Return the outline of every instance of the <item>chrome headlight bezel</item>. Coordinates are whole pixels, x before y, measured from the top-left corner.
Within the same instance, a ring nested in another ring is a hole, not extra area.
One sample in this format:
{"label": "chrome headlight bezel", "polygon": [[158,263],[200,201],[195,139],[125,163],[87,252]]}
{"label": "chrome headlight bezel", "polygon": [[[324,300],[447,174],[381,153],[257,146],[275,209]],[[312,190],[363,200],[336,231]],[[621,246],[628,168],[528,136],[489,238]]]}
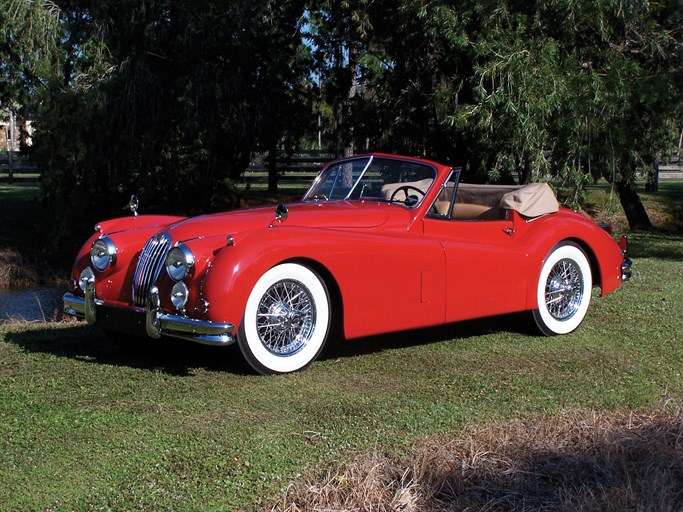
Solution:
{"label": "chrome headlight bezel", "polygon": [[177,282],[181,281],[191,274],[195,263],[195,259],[191,250],[185,244],[179,244],[171,249],[168,253],[165,262],[166,272],[173,281]]}
{"label": "chrome headlight bezel", "polygon": [[108,236],[103,235],[92,243],[90,251],[90,259],[93,266],[97,271],[102,272],[115,263],[117,255],[117,248],[113,241]]}

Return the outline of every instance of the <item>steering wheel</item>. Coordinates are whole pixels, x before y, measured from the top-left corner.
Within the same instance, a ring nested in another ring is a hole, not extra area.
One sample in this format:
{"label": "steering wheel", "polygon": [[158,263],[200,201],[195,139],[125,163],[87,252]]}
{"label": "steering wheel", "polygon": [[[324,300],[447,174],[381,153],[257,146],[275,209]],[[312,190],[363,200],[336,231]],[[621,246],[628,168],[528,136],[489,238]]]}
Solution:
{"label": "steering wheel", "polygon": [[[394,202],[395,198],[399,192],[404,192],[405,198],[401,201],[407,206],[414,206],[421,198],[425,196],[425,192],[418,188],[414,186],[410,185],[403,185],[394,190],[390,197],[389,201]],[[413,195],[409,194],[410,190],[416,192],[422,197],[415,198]]]}

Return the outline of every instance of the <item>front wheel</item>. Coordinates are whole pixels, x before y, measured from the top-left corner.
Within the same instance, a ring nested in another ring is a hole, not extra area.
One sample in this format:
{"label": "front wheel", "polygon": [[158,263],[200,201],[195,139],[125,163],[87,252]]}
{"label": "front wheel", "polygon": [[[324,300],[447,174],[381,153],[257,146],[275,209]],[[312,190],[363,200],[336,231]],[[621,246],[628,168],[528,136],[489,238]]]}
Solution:
{"label": "front wheel", "polygon": [[543,264],[537,285],[537,293],[538,309],[533,311],[533,318],[540,331],[547,336],[570,333],[579,326],[587,312],[591,296],[592,284],[591,268],[585,253],[577,244],[570,242],[565,242],[556,246],[550,253]]}
{"label": "front wheel", "polygon": [[244,357],[253,369],[262,374],[273,374],[294,372],[305,368],[313,362],[323,350],[330,328],[330,303],[329,294],[323,280],[311,269],[296,263],[285,263],[276,266],[264,273],[254,286],[247,301],[244,316],[237,334],[238,345]]}

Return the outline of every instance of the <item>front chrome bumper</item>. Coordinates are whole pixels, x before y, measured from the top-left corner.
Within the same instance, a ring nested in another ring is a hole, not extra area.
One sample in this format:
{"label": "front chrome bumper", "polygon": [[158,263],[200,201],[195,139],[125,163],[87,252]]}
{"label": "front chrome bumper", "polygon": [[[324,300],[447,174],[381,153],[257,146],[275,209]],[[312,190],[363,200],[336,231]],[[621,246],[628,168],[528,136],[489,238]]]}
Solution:
{"label": "front chrome bumper", "polygon": [[[149,306],[147,310],[135,308],[125,310],[135,315],[145,315],[145,329],[148,336],[152,338],[158,338],[165,336],[183,339],[207,345],[227,346],[235,341],[234,333],[235,325],[228,323],[214,322],[191,318],[185,316],[163,313],[160,307],[159,292],[155,286],[150,290],[149,299]],[[98,310],[102,308],[111,308],[95,296],[94,283],[90,283],[86,287],[84,299],[68,291],[63,297],[64,309],[65,314],[81,319],[85,319],[90,325],[96,324],[98,319]]]}

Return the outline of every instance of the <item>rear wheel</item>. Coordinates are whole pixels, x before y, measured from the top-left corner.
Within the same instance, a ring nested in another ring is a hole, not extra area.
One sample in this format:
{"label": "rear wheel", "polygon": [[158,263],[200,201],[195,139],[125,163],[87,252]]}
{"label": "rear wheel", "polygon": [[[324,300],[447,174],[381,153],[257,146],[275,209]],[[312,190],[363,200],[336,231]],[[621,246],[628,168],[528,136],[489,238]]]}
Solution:
{"label": "rear wheel", "polygon": [[577,244],[570,242],[563,242],[555,247],[548,256],[541,270],[537,285],[537,293],[538,309],[533,311],[533,318],[540,331],[547,336],[566,334],[575,330],[581,323],[587,312],[591,296],[592,280],[590,265],[585,253]]}
{"label": "rear wheel", "polygon": [[305,368],[315,360],[323,350],[330,328],[330,301],[328,291],[322,279],[312,270],[302,265],[294,263],[284,263],[270,269],[258,280],[251,292],[246,304],[244,316],[237,334],[238,345],[247,362],[258,372],[264,374],[273,374],[294,372]]}

